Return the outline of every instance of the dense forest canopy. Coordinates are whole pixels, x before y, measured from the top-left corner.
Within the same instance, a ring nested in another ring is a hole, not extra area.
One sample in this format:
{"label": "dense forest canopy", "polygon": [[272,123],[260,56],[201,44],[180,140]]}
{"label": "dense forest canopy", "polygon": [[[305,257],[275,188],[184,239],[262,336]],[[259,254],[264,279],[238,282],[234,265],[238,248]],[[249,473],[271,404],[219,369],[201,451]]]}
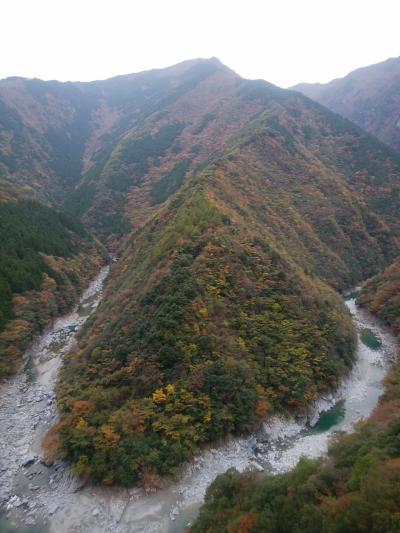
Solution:
{"label": "dense forest canopy", "polygon": [[68,217],[36,202],[28,201],[14,203],[0,202],[0,239],[1,243],[0,258],[0,331],[12,317],[12,295],[34,289],[40,289],[44,272],[54,277],[55,275],[41,254],[69,257],[77,252],[77,244],[73,240],[73,230],[83,235],[84,230],[80,225]]}
{"label": "dense forest canopy", "polygon": [[[81,224],[67,215],[35,201],[22,199],[14,201],[0,201],[0,376],[11,371],[19,356],[29,343],[48,321],[59,313],[65,311],[74,301],[80,291],[101,262],[100,247],[89,237]],[[85,259],[86,265],[78,263]]]}
{"label": "dense forest canopy", "polygon": [[[351,365],[354,339],[350,320],[335,294],[325,286],[315,287],[262,240],[248,239],[207,199],[201,189],[196,189],[162,222],[155,221],[132,241],[133,261],[129,250],[121,262],[131,266],[128,279],[113,278],[121,285],[113,288],[113,294],[119,301],[106,299],[95,322],[89,323],[80,350],[68,357],[60,379],[59,396],[62,418],[57,429],[62,442],[62,450],[73,462],[76,473],[93,476],[98,481],[130,485],[150,471],[168,475],[192,455],[199,445],[231,433],[238,433],[252,428],[270,412],[280,409],[302,408],[324,390],[328,390]],[[100,327],[106,316],[116,317],[106,328]],[[98,330],[100,337],[91,337]]]}

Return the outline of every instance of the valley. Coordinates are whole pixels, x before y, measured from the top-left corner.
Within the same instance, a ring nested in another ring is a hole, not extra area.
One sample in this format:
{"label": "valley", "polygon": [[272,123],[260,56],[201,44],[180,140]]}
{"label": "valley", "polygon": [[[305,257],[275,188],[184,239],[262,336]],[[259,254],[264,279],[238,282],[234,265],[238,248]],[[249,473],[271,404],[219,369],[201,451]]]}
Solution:
{"label": "valley", "polygon": [[[189,60],[169,67],[92,82],[50,82],[20,78],[0,80],[0,348],[0,419],[6,431],[0,440],[0,528],[36,532],[126,533],[135,531],[181,533],[197,515],[208,485],[213,482],[200,513],[192,531],[230,531],[251,532],[264,516],[241,506],[241,483],[257,492],[257,483],[278,484],[284,501],[292,496],[285,484],[303,455],[317,469],[326,467],[313,459],[330,454],[329,442],[335,430],[361,432],[359,421],[380,411],[386,372],[396,359],[397,341],[386,325],[399,332],[400,153],[359,127],[378,133],[359,121],[359,126],[294,90],[285,90],[261,80],[247,80],[214,58]],[[345,506],[347,488],[361,485],[340,478],[332,495],[330,486],[321,490]],[[352,293],[345,302],[342,295],[362,283],[357,305]],[[232,482],[239,500],[225,496]]]}
{"label": "valley", "polygon": [[351,431],[357,421],[370,415],[383,391],[382,380],[394,360],[398,346],[395,339],[386,328],[366,311],[356,306],[354,298],[347,301],[359,334],[366,328],[372,329],[381,341],[381,348],[373,350],[359,341],[355,366],[336,391],[316,400],[304,414],[295,420],[287,417],[274,417],[267,421],[262,429],[245,437],[229,439],[198,454],[179,474],[176,479],[170,479],[158,490],[107,488],[85,485],[72,475],[66,462],[58,461],[52,466],[46,466],[43,461],[42,439],[45,432],[54,422],[56,416],[55,403],[55,383],[62,358],[74,344],[74,337],[98,304],[107,271],[105,267],[84,294],[79,305],[72,313],[61,318],[39,338],[25,356],[25,370],[15,376],[11,382],[2,384],[0,390],[1,403],[0,418],[11,431],[2,439],[1,448],[2,459],[0,485],[3,514],[0,524],[5,530],[17,526],[24,532],[108,531],[114,533],[140,532],[159,533],[163,532],[182,533],[195,516],[208,486],[216,477],[233,467],[240,471],[263,468],[265,473],[274,474],[288,471],[296,465],[301,456],[316,458],[327,452],[328,442],[334,430]]}
{"label": "valley", "polygon": [[[23,368],[7,382],[2,384],[0,390],[1,403],[0,416],[2,427],[6,429],[1,441],[0,490],[1,508],[16,511],[23,511],[24,519],[19,525],[42,525],[44,516],[53,514],[56,508],[48,505],[48,498],[43,494],[46,490],[52,492],[54,484],[58,484],[60,475],[59,471],[60,465],[54,467],[46,466],[43,461],[42,439],[49,426],[56,417],[55,384],[63,356],[73,346],[77,332],[97,305],[101,296],[102,286],[110,268],[104,266],[98,275],[84,292],[78,305],[69,314],[59,318],[50,326],[44,332],[25,353],[23,359]],[[70,490],[67,483],[64,490]],[[67,467],[62,465],[63,470]]]}

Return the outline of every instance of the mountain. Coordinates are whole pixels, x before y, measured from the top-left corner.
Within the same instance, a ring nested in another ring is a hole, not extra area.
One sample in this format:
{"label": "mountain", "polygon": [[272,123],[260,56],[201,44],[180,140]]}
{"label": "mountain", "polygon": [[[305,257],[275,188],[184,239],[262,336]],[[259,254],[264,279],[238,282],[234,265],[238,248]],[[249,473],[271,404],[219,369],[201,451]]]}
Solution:
{"label": "mountain", "polygon": [[337,79],[325,84],[314,84],[302,83],[295,86],[293,88],[354,122],[364,129],[395,149],[400,151],[400,58],[392,58],[377,64],[355,70],[343,78]]}
{"label": "mountain", "polygon": [[85,229],[79,221],[59,210],[67,192],[79,181],[83,164],[84,147],[90,131],[91,113],[96,101],[91,95],[85,94],[78,84],[51,82],[18,78],[0,79],[0,336],[0,378],[12,373],[20,363],[23,352],[49,322],[72,306],[105,259],[105,251]]}
{"label": "mountain", "polygon": [[[65,83],[13,78],[0,81],[0,182],[20,187],[26,195],[68,210],[75,216],[81,218],[88,229],[110,245],[133,228],[139,227],[184,180],[224,152],[237,134],[261,112],[268,108],[272,118],[282,99],[296,101],[296,96],[270,85],[268,95],[256,97],[262,83],[245,81],[214,58],[209,60],[192,60],[167,68],[87,83],[71,82]],[[302,123],[305,148],[318,158],[322,156],[313,138],[313,117],[308,124]],[[268,126],[277,135],[285,135],[279,122]],[[334,169],[337,162],[328,162],[329,154],[323,154],[323,164]],[[341,140],[343,151],[353,149],[343,136]],[[295,112],[289,119],[292,129],[296,120]],[[355,161],[343,154],[354,168]],[[353,157],[363,158],[361,151]],[[329,142],[325,139],[325,152]]]}
{"label": "mountain", "polygon": [[[76,473],[104,484],[120,483],[126,485],[173,472],[202,445],[229,434],[248,431],[274,412],[300,412],[320,394],[334,388],[354,362],[354,328],[337,290],[347,288],[385,268],[398,257],[400,248],[399,221],[400,155],[347,120],[294,91],[282,90],[264,81],[246,81],[214,58],[191,60],[168,68],[87,83],[64,83],[12,78],[0,82],[0,188],[4,203],[3,234],[9,248],[0,261],[8,285],[0,285],[9,303],[2,309],[8,350],[16,339],[31,340],[22,323],[28,316],[35,332],[64,305],[44,307],[46,301],[64,302],[70,292],[72,302],[88,277],[103,259],[97,237],[119,256],[107,282],[102,303],[86,323],[77,348],[66,357],[58,388],[59,421],[46,438],[48,461],[59,455],[70,460]],[[55,282],[63,295],[47,298]],[[67,268],[63,276],[56,265]]]}
{"label": "mountain", "polygon": [[[87,199],[85,192],[89,187],[86,183],[74,194],[74,189],[86,176],[86,172],[137,122],[164,102],[171,102],[213,70],[229,71],[215,60],[202,65],[193,60],[168,69],[85,84],[75,83],[45,82],[37,79],[9,78],[0,82],[0,231],[4,245],[0,258],[0,338],[1,376],[13,370],[20,354],[48,321],[71,305],[104,258],[104,252],[77,220],[76,216]],[[121,231],[125,217],[121,206],[127,199],[123,186],[98,187],[93,218],[106,220],[106,228],[102,231],[85,219],[87,230],[94,231],[105,239]],[[69,215],[56,211],[65,204],[71,208]],[[131,227],[125,224],[124,231]]]}
{"label": "mountain", "polygon": [[296,92],[283,90],[265,82],[244,80],[214,59],[191,61],[166,69],[95,83],[105,87],[109,82],[121,99],[107,105],[120,109],[119,118],[99,140],[101,147],[73,190],[67,193],[64,206],[113,248],[118,250],[119,260],[112,268],[101,305],[85,325],[78,348],[66,357],[58,389],[60,420],[48,437],[48,460],[60,455],[71,460],[75,472],[104,484],[121,483],[127,485],[173,472],[203,444],[232,433],[244,432],[260,423],[269,413],[301,411],[322,392],[332,389],[353,364],[354,334],[352,323],[336,290],[350,287],[390,264],[399,255],[400,163],[398,154],[345,119]]}
{"label": "mountain", "polygon": [[[171,146],[183,128],[185,113],[185,98],[199,98],[190,112],[198,118],[197,133],[201,141],[200,129],[206,128],[207,118],[201,110],[209,110],[221,95],[216,92],[220,81],[226,91],[240,79],[216,59],[206,61],[192,60],[168,68],[113,78],[108,80],[86,83],[72,82],[62,83],[55,81],[46,82],[36,79],[10,78],[0,81],[0,178],[3,182],[22,187],[25,193],[43,201],[58,205],[63,203],[67,194],[80,185],[79,189],[67,203],[76,213],[86,213],[93,199],[96,204],[87,218],[101,218],[102,211],[106,210],[103,235],[110,233],[110,227],[123,227],[123,222],[110,220],[125,217],[117,214],[129,189],[140,181],[146,172],[147,158],[160,159]],[[220,142],[231,133],[223,130],[233,121],[227,115],[220,123],[218,136],[209,137],[206,155],[190,153],[190,159],[200,162],[219,146]],[[172,112],[177,101],[177,116],[163,129],[162,115]],[[112,163],[118,150],[122,150],[116,170]],[[200,94],[196,95],[192,90],[201,85]],[[159,121],[160,131],[153,123],[155,118]],[[153,116],[152,122],[145,122],[148,116]],[[141,166],[136,159],[144,160]],[[186,119],[193,121],[193,116]]]}

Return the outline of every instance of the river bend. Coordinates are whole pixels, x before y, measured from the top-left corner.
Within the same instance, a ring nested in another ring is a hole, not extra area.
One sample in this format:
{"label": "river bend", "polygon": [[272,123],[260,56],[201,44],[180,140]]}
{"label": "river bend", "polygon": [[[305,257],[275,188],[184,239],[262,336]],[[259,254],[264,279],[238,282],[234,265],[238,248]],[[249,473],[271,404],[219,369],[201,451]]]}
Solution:
{"label": "river bend", "polygon": [[71,313],[55,321],[25,354],[25,369],[0,386],[0,422],[2,430],[0,440],[0,531],[14,532],[89,533],[182,533],[196,514],[207,487],[216,476],[233,466],[240,471],[251,468],[270,473],[284,472],[293,467],[301,456],[318,457],[326,453],[331,434],[337,430],[350,431],[355,422],[368,416],[374,408],[382,391],[382,380],[396,353],[396,341],[387,328],[365,310],[356,306],[354,298],[346,301],[359,333],[366,329],[371,330],[382,343],[378,349],[370,348],[359,339],[356,365],[335,393],[316,402],[306,419],[296,420],[272,419],[256,434],[243,438],[232,438],[225,443],[202,452],[187,466],[177,480],[168,487],[157,492],[146,492],[137,488],[131,489],[84,487],[70,475],[67,463],[58,462],[50,468],[41,463],[41,441],[45,432],[57,420],[54,390],[58,371],[63,355],[74,346],[76,333],[100,301],[103,284],[109,269],[105,266],[83,295],[79,304]]}

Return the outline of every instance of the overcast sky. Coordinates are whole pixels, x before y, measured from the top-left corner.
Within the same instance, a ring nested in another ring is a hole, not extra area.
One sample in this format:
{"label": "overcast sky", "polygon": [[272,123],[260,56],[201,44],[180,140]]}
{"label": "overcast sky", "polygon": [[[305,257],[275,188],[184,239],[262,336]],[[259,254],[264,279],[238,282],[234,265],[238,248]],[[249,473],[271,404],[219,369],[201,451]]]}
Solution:
{"label": "overcast sky", "polygon": [[400,55],[400,0],[101,0],[0,0],[1,27],[0,32],[0,78],[15,75],[63,80],[92,80],[159,67],[164,67],[190,58],[215,56],[242,76],[250,78],[262,78],[285,88],[299,82],[325,82],[344,75],[353,69]]}

